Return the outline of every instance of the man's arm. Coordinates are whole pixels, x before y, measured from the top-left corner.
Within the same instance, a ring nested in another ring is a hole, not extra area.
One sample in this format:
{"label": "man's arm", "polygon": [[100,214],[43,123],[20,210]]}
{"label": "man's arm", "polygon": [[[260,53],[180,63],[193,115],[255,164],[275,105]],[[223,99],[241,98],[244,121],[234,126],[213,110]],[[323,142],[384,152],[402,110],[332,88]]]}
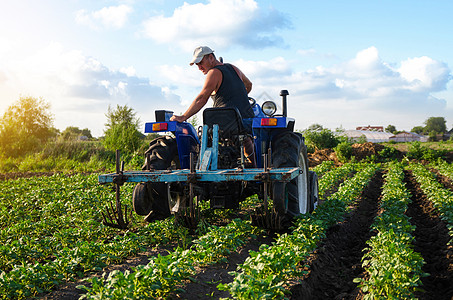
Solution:
{"label": "man's arm", "polygon": [[250,92],[252,89],[252,83],[245,75],[240,69],[233,65],[232,65],[235,70],[237,73],[239,77],[243,82],[245,86],[247,93],[251,93]]}
{"label": "man's arm", "polygon": [[185,121],[199,111],[204,107],[213,91],[218,89],[222,80],[222,74],[219,70],[215,69],[211,69],[208,73],[203,87],[201,91],[194,100],[184,114],[180,116],[173,115],[170,120],[175,121],[181,122]]}

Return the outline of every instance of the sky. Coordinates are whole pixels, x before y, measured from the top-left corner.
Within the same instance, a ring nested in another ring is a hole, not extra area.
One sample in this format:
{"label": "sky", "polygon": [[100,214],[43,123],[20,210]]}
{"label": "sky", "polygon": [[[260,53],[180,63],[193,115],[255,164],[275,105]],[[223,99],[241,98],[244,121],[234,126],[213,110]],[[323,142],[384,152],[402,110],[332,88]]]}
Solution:
{"label": "sky", "polygon": [[448,130],[453,127],[453,33],[453,0],[404,0],[316,1],[236,0],[174,1],[156,0],[0,0],[0,116],[22,97],[40,98],[50,103],[55,127],[61,131],[70,126],[90,129],[93,136],[103,136],[108,108],[126,105],[134,110],[142,123],[155,121],[154,111],[164,109],[181,114],[199,93],[206,77],[194,66],[189,65],[194,48],[204,44],[214,49],[216,56],[237,66],[254,83],[250,95],[260,103],[272,99],[281,108],[280,90],[288,90],[288,116],[296,119],[296,129],[303,130],[315,123],[331,129],[354,129],[358,126],[396,126],[397,130],[409,130],[433,116],[446,118]]}

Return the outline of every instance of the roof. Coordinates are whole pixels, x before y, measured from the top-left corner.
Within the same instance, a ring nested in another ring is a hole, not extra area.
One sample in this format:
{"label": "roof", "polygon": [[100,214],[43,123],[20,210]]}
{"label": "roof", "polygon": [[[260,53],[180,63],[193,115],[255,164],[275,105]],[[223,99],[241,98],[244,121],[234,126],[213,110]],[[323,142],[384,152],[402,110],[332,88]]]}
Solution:
{"label": "roof", "polygon": [[347,130],[339,134],[345,136],[349,138],[356,139],[361,137],[364,136],[368,142],[375,142],[373,143],[382,142],[388,142],[390,137],[394,135],[392,133],[376,131],[362,130]]}

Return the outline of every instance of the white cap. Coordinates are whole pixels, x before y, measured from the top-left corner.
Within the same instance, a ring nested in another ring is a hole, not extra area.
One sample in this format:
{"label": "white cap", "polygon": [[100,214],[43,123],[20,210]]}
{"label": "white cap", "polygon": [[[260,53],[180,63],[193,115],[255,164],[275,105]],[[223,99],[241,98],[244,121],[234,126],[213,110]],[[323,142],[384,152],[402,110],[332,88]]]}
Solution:
{"label": "white cap", "polygon": [[202,60],[205,55],[213,53],[214,51],[210,48],[206,46],[199,46],[194,50],[192,62],[191,60],[190,64],[191,66],[194,64],[198,63]]}

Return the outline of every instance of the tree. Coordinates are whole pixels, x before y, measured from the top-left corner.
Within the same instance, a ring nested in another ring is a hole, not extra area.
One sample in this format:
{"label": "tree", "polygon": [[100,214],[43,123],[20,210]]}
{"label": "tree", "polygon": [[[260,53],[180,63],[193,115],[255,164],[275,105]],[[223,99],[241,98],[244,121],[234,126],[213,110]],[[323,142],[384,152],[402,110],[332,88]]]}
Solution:
{"label": "tree", "polygon": [[423,134],[425,129],[424,128],[423,126],[416,126],[412,128],[411,131],[412,132],[419,134]]}
{"label": "tree", "polygon": [[62,132],[61,137],[64,140],[72,140],[77,139],[81,136],[85,136],[90,139],[92,138],[91,131],[87,128],[81,130],[79,127],[69,126]]}
{"label": "tree", "polygon": [[446,125],[446,121],[444,117],[430,117],[423,123],[426,125],[425,128],[425,132],[429,132],[430,133],[434,131],[434,132],[438,134],[442,134],[446,132],[447,130]]}
{"label": "tree", "polygon": [[2,153],[8,157],[18,157],[37,150],[43,146],[49,138],[56,136],[57,131],[53,126],[53,117],[50,111],[50,104],[43,100],[31,97],[21,97],[18,101],[9,107],[0,120],[0,148]]}
{"label": "tree", "polygon": [[107,115],[106,113],[107,121],[106,125],[107,130],[112,128],[116,125],[131,126],[138,128],[140,124],[140,119],[136,118],[136,114],[132,108],[130,108],[126,105],[122,106],[118,105],[114,111],[109,104]]}
{"label": "tree", "polygon": [[396,134],[397,131],[395,126],[393,125],[388,125],[385,129],[385,131],[393,134]]}
{"label": "tree", "polygon": [[308,148],[308,152],[313,152],[317,149],[334,148],[339,142],[338,138],[335,135],[330,129],[324,128],[318,124],[313,124],[303,131],[303,134],[305,138],[305,143]]}
{"label": "tree", "polygon": [[118,105],[114,111],[109,105],[108,111],[106,115],[107,119],[104,142],[103,143],[106,148],[113,151],[117,149],[129,153],[135,152],[141,146],[143,135],[138,130],[141,121],[136,117],[136,113],[126,105],[122,106]]}

